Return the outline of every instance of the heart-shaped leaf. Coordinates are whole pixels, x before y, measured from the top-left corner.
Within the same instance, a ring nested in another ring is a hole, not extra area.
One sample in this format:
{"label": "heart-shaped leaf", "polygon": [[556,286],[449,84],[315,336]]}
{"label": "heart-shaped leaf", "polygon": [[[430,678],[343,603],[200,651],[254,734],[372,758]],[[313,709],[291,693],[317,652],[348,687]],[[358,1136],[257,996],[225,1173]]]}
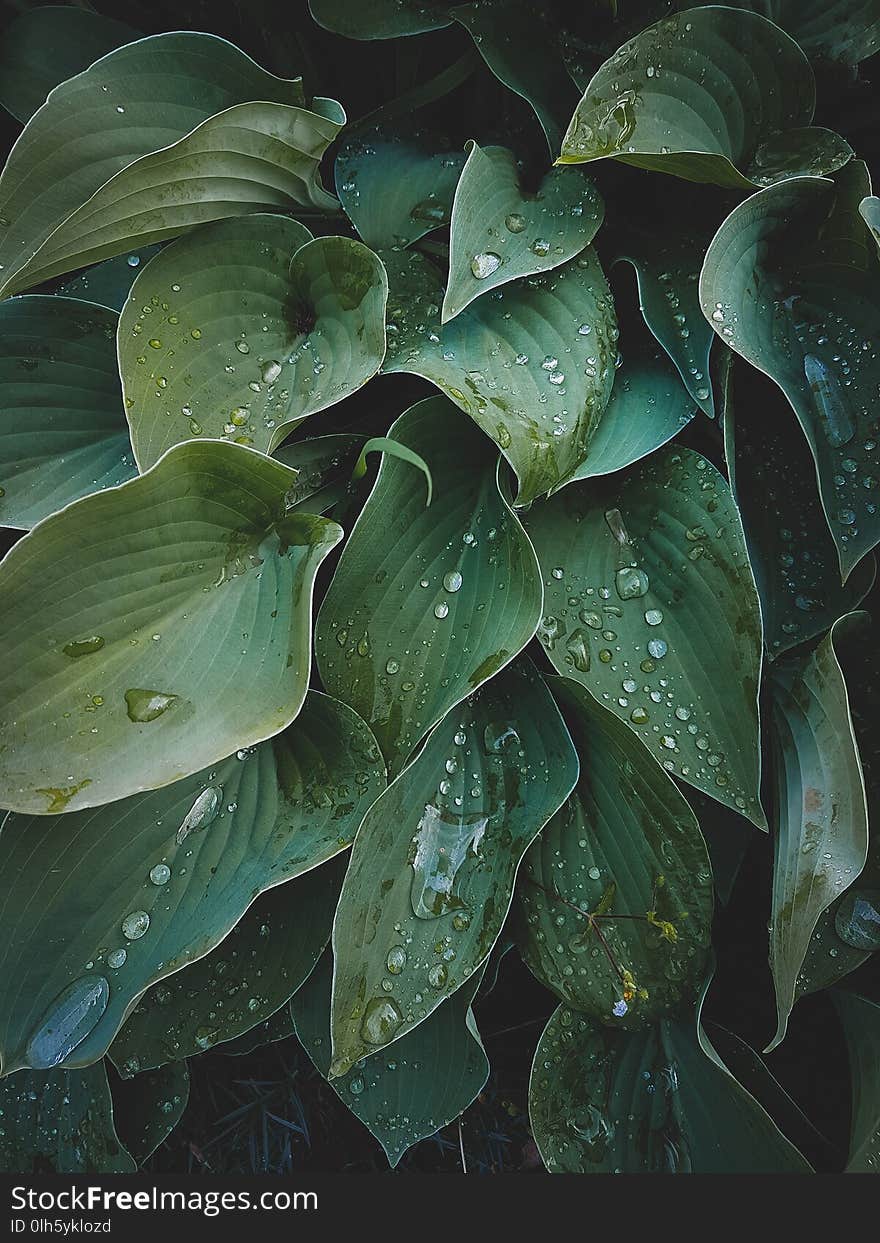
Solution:
{"label": "heart-shaped leaf", "polygon": [[281,736],[163,789],[61,818],[9,816],[2,831],[4,873],[14,879],[0,905],[2,969],[0,978],[0,1051],[4,1074],[21,1066],[86,1065],[103,1055],[129,1011],[148,987],[208,954],[231,930],[259,894],[332,858],[349,844],[365,812],[384,785],[384,769],[368,728],[345,706],[312,691],[297,721]]}
{"label": "heart-shaped leaf", "polygon": [[140,1074],[128,1081],[118,1080],[113,1084],[112,1091],[114,1122],[122,1144],[139,1166],[168,1138],[180,1120],[189,1101],[190,1079],[187,1061],[180,1061]]}
{"label": "heart-shaped leaf", "polygon": [[346,119],[334,101],[315,101],[313,112],[305,109],[301,85],[266,73],[234,46],[208,34],[175,33],[152,36],[117,49],[57,88],[27,124],[0,175],[0,297],[58,275],[145,244],[170,238],[213,220],[272,209],[287,211],[301,205],[332,210],[337,201],[319,186],[317,164]]}
{"label": "heart-shaped leaf", "polygon": [[725,452],[732,489],[743,520],[750,560],[760,595],[766,647],[771,659],[824,632],[840,617],[860,603],[873,584],[875,568],[873,555],[863,558],[845,586],[841,586],[837,555],[815,487],[815,468],[808,447],[797,431],[792,413],[776,389],[769,389],[752,369],[734,367],[725,396],[724,422]]}
{"label": "heart-shaped leaf", "polygon": [[365,0],[353,7],[349,0],[309,0],[309,9],[314,20],[326,29],[350,38],[366,40],[391,38],[416,34],[441,28],[451,23],[447,5],[437,0]]}
{"label": "heart-shaped leaf", "polygon": [[0,731],[0,805],[22,812],[53,813],[102,804],[138,791],[165,785],[284,729],[300,710],[310,672],[311,590],[318,567],[343,533],[335,523],[299,511],[286,515],[284,497],[297,478],[287,467],[244,447],[211,441],[177,446],[143,477],[79,501],[44,521],[16,544],[0,566],[0,698],[5,706]]}
{"label": "heart-shaped leaf", "polygon": [[517,938],[523,958],[533,973],[563,1001],[599,1022],[628,1029],[641,1027],[694,1004],[707,970],[713,904],[712,877],[707,850],[694,815],[681,793],[631,731],[575,681],[554,678],[548,683],[562,709],[580,760],[580,778],[574,792],[527,851],[517,883],[516,920]]}
{"label": "heart-shaped leaf", "polygon": [[0,1081],[0,1107],[4,1124],[0,1130],[0,1172],[110,1173],[130,1174],[135,1172],[135,1163],[122,1146],[114,1127],[112,1102],[104,1065],[100,1063],[74,1072],[56,1070],[49,1073],[24,1071]]}
{"label": "heart-shaped leaf", "polygon": [[861,873],[868,853],[868,817],[865,790],[843,674],[834,647],[835,627],[806,660],[775,666],[771,680],[773,703],[771,738],[775,755],[777,817],[770,938],[770,963],[776,989],[778,1026],[771,1049],[783,1042],[797,990],[806,991],[799,978],[818,918]]}
{"label": "heart-shaped leaf", "polygon": [[272,214],[225,220],[171,244],[147,264],[134,283],[119,323],[119,363],[135,453],[141,469],[149,468],[171,445],[201,434],[271,450],[305,417],[345,398],[377,373],[384,355],[387,284],[381,261],[361,243],[341,236],[313,239],[306,228],[292,220]]}
{"label": "heart-shaped leaf", "polygon": [[223,1052],[223,1043],[240,1037],[282,1009],[311,972],[328,941],[344,868],[333,862],[269,890],[258,898],[219,945],[201,959],[159,983],[140,999],[110,1046],[110,1056],[124,1078],[215,1048]]}
{"label": "heart-shaped leaf", "polygon": [[26,529],[79,497],[125,482],[136,473],[123,411],[114,348],[117,315],[104,307],[60,297],[30,296],[0,302],[0,523]]}
{"label": "heart-shaped leaf", "polygon": [[759,801],[758,689],[762,645],[760,612],[739,516],[725,480],[706,459],[690,450],[668,447],[618,475],[573,486],[528,514],[524,523],[537,551],[545,582],[545,615],[538,633],[555,668],[580,682],[633,729],[668,771],[748,816],[760,828],[767,826]]}
{"label": "heart-shaped leaf", "polygon": [[335,962],[332,1011],[333,1076],[343,1075],[358,1061],[407,1035],[474,974],[486,959],[498,937],[510,904],[516,871],[525,848],[573,789],[578,770],[577,757],[563,721],[546,687],[526,662],[516,663],[447,715],[431,734],[421,752],[368,811],[358,833],[335,918],[333,936]]}
{"label": "heart-shaped leaf", "polygon": [[865,166],[857,163],[838,177],[837,184],[816,178],[796,178],[760,192],[737,207],[720,228],[707,253],[700,283],[702,310],[723,341],[778,384],[794,408],[815,459],[823,505],[837,549],[844,580],[860,558],[880,541],[880,519],[873,496],[880,484],[872,471],[876,426],[872,402],[880,377],[877,352],[871,345],[880,328],[880,301],[877,296],[877,250],[857,210],[868,184]]}
{"label": "heart-shaped leaf", "polygon": [[454,196],[451,216],[449,274],[441,315],[445,324],[482,294],[520,277],[547,272],[575,257],[593,240],[604,218],[604,203],[590,180],[561,169],[551,169],[534,194],[523,191],[515,155],[505,147],[481,147],[473,141]]}
{"label": "heart-shaped leaf", "polygon": [[420,254],[383,252],[389,275],[388,353],[382,368],[386,373],[409,372],[430,380],[470,416],[495,441],[516,472],[519,482],[518,504],[523,505],[571,480],[585,458],[590,440],[606,408],[613,384],[618,332],[612,296],[593,249],[588,247],[579,257],[545,275],[527,278],[491,292],[445,325],[440,325],[441,282],[437,270]]}
{"label": "heart-shaped leaf", "polygon": [[880,1006],[868,999],[843,990],[833,990],[831,996],[843,1027],[847,1045],[852,1083],[852,1114],[850,1148],[846,1171],[850,1173],[876,1173],[880,1165]]}
{"label": "heart-shaped leaf", "polygon": [[425,459],[434,480],[435,500],[426,508],[423,478],[408,463],[386,455],[372,492],[348,540],[315,625],[315,652],[324,687],[352,706],[369,722],[393,771],[397,771],[426,732],[455,705],[515,657],[533,637],[540,620],[543,596],[539,569],[530,542],[498,486],[497,456],[491,443],[446,400],[437,396],[418,403],[392,424],[391,435]]}
{"label": "heart-shaped leaf", "polygon": [[757,1102],[720,1062],[703,1048],[693,1020],[666,1020],[639,1032],[609,1031],[563,1005],[554,1012],[537,1045],[529,1089],[529,1111],[534,1137],[544,1163],[551,1173],[610,1173],[616,1170],[647,1173],[753,1173],[810,1172],[810,1167]]}
{"label": "heart-shaped leaf", "polygon": [[48,5],[22,12],[4,29],[0,55],[0,103],[24,125],[44,102],[49,92],[60,83],[86,69],[89,65],[117,47],[141,37],[140,33],[122,21],[74,6]]}
{"label": "heart-shaped leaf", "polygon": [[455,188],[465,162],[465,152],[437,148],[441,140],[417,130],[390,134],[383,128],[353,134],[341,147],[335,163],[336,188],[341,204],[364,242],[377,250],[408,246],[433,230],[449,222]]}
{"label": "heart-shaped leaf", "polygon": [[712,5],[688,10],[663,19],[624,44],[592,77],[563,140],[559,163],[581,163],[609,157],[640,167],[673,174],[688,180],[748,189],[782,172],[820,172],[833,171],[852,156],[851,150],[843,140],[820,144],[818,133],[790,135],[786,132],[809,126],[815,105],[815,83],[809,62],[793,39],[759,14]]}
{"label": "heart-shaped leaf", "polygon": [[[381,1143],[392,1167],[396,1166],[407,1149],[455,1119],[472,1103],[486,1083],[490,1068],[470,1006],[483,973],[479,969],[457,993],[434,1010],[428,1019],[396,1043],[388,1056],[370,1058],[343,1076],[329,1080],[342,1101]],[[321,1074],[328,1077],[330,1066],[330,1012],[333,960],[329,950],[291,1001],[291,1011],[298,1038]]]}
{"label": "heart-shaped leaf", "polygon": [[731,6],[756,10],[789,32],[809,56],[840,60],[849,64],[856,64],[874,54],[880,47],[880,13],[875,0],[727,0]]}

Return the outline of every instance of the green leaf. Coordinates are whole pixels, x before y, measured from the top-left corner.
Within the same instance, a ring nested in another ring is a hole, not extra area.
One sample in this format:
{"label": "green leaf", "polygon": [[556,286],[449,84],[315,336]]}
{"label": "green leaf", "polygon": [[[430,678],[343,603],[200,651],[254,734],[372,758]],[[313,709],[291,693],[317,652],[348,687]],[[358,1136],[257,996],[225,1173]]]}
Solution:
{"label": "green leaf", "polygon": [[633,729],[668,771],[748,816],[760,829],[767,826],[759,800],[759,742],[757,694],[761,665],[761,624],[758,600],[748,561],[740,520],[726,481],[707,460],[691,450],[666,447],[623,473],[571,488],[528,513],[525,525],[537,551],[545,582],[545,615],[538,633],[550,660],[560,672],[577,680]]}
{"label": "green leaf", "polygon": [[433,481],[430,469],[422,457],[390,437],[379,436],[369,439],[364,445],[354,467],[352,478],[356,480],[363,478],[367,472],[367,456],[371,453],[384,453],[410,465],[421,471],[426,480],[427,488],[426,507],[430,506],[433,494]]}
{"label": "green leaf", "polygon": [[638,1032],[613,1031],[594,1025],[589,1019],[562,1005],[552,1015],[536,1048],[529,1090],[529,1109],[534,1139],[550,1173],[753,1173],[810,1172],[810,1167],[757,1102],[702,1044],[693,1019],[667,1020]]}
{"label": "green leaf", "polygon": [[320,159],[346,119],[338,103],[316,100],[310,112],[305,107],[300,82],[278,79],[264,71],[230,43],[207,34],[175,33],[152,36],[113,51],[81,74],[58,86],[29,122],[13,148],[0,179],[0,264],[4,267],[1,297],[77,268],[149,243],[168,239],[209,221],[271,209],[287,211],[303,206],[333,211],[337,201],[320,187],[317,170]]}
{"label": "green leaf", "polygon": [[26,529],[81,496],[123,483],[136,473],[123,412],[114,348],[117,315],[103,307],[60,297],[28,296],[0,303],[0,523]]}
{"label": "green leaf", "polygon": [[731,6],[756,10],[789,32],[809,56],[840,60],[848,64],[855,64],[875,54],[880,48],[880,15],[876,0],[727,0]]}
{"label": "green leaf", "polygon": [[607,405],[613,383],[618,333],[612,296],[593,249],[588,247],[578,258],[547,274],[518,281],[478,300],[447,325],[440,325],[441,282],[437,271],[421,254],[384,252],[383,257],[389,276],[388,354],[383,365],[384,373],[407,372],[427,378],[463,409],[500,448],[519,477],[518,505],[523,505],[571,480],[586,456],[589,442]]}
{"label": "green leaf", "polygon": [[374,731],[392,772],[397,772],[419,741],[448,711],[515,657],[533,637],[541,616],[542,592],[535,553],[499,487],[497,455],[490,441],[442,397],[419,401],[392,425],[391,436],[428,463],[437,495],[426,509],[424,483],[408,462],[385,456],[376,483],[348,539],[315,625],[315,653],[324,687],[357,710]]}
{"label": "green leaf", "polygon": [[140,790],[163,786],[284,729],[296,716],[305,695],[310,665],[311,597],[316,570],[343,533],[334,522],[301,512],[285,514],[285,494],[296,480],[290,469],[245,447],[211,442],[178,445],[146,474],[114,489],[85,498],[47,519],[17,543],[0,566],[0,697],[5,709],[0,729],[0,804],[17,811],[49,814],[103,804]]}
{"label": "green leaf", "polygon": [[503,84],[526,100],[532,107],[541,125],[552,153],[558,151],[567,120],[577,100],[577,90],[568,73],[555,32],[556,15],[553,10],[516,0],[501,0],[496,4],[473,3],[458,5],[450,12],[453,17],[469,31],[479,52],[492,72]]}
{"label": "green leaf", "polygon": [[840,616],[858,605],[873,585],[875,571],[874,556],[863,558],[845,586],[841,586],[837,555],[816,490],[814,462],[785,401],[752,371],[741,366],[733,370],[732,393],[727,393],[724,415],[725,452],[732,490],[743,520],[751,564],[760,596],[767,653],[772,659],[803,642],[823,634]]}
{"label": "green leaf", "polygon": [[73,6],[49,5],[20,13],[4,30],[0,53],[0,103],[24,125],[44,102],[50,90],[60,83],[84,70],[93,62],[121,45],[141,37],[140,33],[122,21]]}
{"label": "green leaf", "polygon": [[310,512],[325,513],[346,495],[354,466],[364,441],[363,437],[345,434],[335,434],[289,442],[274,452],[273,457],[299,472],[297,478],[287,497],[288,512],[307,508]]}
{"label": "green leaf", "polygon": [[877,1173],[880,1168],[880,1006],[868,999],[843,990],[833,990],[831,996],[844,1030],[847,1045],[852,1083],[852,1115],[850,1149],[846,1170],[849,1173]]}
{"label": "green leaf", "polygon": [[843,674],[834,647],[836,625],[808,658],[788,665],[777,664],[770,679],[773,695],[771,738],[775,756],[777,818],[770,937],[770,962],[776,992],[778,1025],[770,1050],[782,1043],[798,991],[806,991],[807,983],[799,979],[818,918],[862,873],[868,849],[868,816],[864,783]]}
{"label": "green leaf", "polygon": [[815,84],[810,64],[794,40],[760,15],[710,5],[671,15],[628,41],[594,74],[564,136],[559,163],[581,163],[611,157],[632,165],[697,181],[748,190],[781,172],[830,172],[852,157],[848,144],[827,132],[791,135],[786,132],[809,126],[815,105]]}
{"label": "green leaf", "polygon": [[344,1075],[357,1061],[404,1037],[427,1018],[485,962],[501,930],[510,905],[515,874],[526,847],[571,791],[578,775],[577,757],[559,712],[540,678],[522,661],[495,678],[465,703],[452,710],[431,734],[421,752],[370,808],[358,832],[334,923],[333,940],[335,963],[332,1012],[333,1076]]}
{"label": "green leaf", "polygon": [[[342,1101],[383,1146],[391,1166],[395,1167],[408,1148],[460,1116],[479,1094],[488,1079],[489,1065],[470,1005],[483,973],[480,969],[456,994],[433,1011],[430,1017],[396,1043],[389,1055],[371,1058],[330,1082]],[[309,978],[290,1003],[297,1036],[322,1076],[330,1075],[330,1011],[333,957],[326,951]]]}
{"label": "green leaf", "polygon": [[548,683],[563,712],[580,760],[580,778],[574,792],[527,851],[517,883],[516,925],[519,948],[531,971],[566,1004],[609,1026],[634,1030],[694,1004],[707,970],[713,905],[712,876],[708,853],[697,822],[685,799],[630,729],[573,680],[553,678]]}
{"label": "green leaf", "polygon": [[[139,1001],[110,1046],[110,1056],[124,1078],[204,1052],[243,1035],[281,1010],[308,976],[328,942],[344,868],[334,862],[317,867],[297,879],[274,887],[257,899],[220,944],[208,954],[155,986]],[[358,801],[361,811],[367,808],[364,800]]]}
{"label": "green leaf", "polygon": [[181,1061],[141,1074],[127,1081],[117,1080],[112,1087],[113,1106],[116,1129],[124,1146],[140,1167],[170,1135],[181,1119],[189,1100],[190,1080],[187,1062]]}
{"label": "green leaf", "polygon": [[277,739],[237,754],[184,781],[101,808],[57,818],[9,816],[2,829],[3,874],[14,879],[0,905],[0,1049],[4,1074],[29,1063],[36,1069],[48,1064],[85,1065],[102,1056],[133,1005],[148,987],[208,954],[229,933],[259,894],[332,858],[351,842],[360,820],[385,783],[382,765],[368,728],[345,706],[312,691],[297,721]]}
{"label": "green leaf", "polygon": [[364,242],[377,250],[407,246],[449,222],[455,188],[465,161],[464,152],[440,148],[442,139],[417,130],[391,134],[383,127],[355,133],[345,141],[337,156],[335,166],[336,188],[342,206]]}
{"label": "green leaf", "polygon": [[0,1172],[26,1174],[66,1173],[135,1173],[135,1163],[122,1146],[114,1127],[112,1100],[103,1063],[98,1063],[83,1070],[72,1072],[58,1070],[48,1073],[23,1071],[0,1082],[0,1105],[4,1125],[0,1130]]}
{"label": "green leaf", "polygon": [[313,238],[298,222],[270,214],[221,221],[169,246],[148,263],[135,281],[119,322],[119,362],[135,454],[141,469],[149,468],[171,445],[194,436],[225,438],[271,452],[304,418],[345,398],[378,372],[385,350],[384,320],[387,284],[381,261],[361,243],[344,237]]}
{"label": "green leaf", "polygon": [[245,1056],[264,1046],[292,1037],[294,1033],[289,1007],[283,1007],[266,1021],[249,1030],[239,1037],[217,1047],[216,1052],[228,1056]]}
{"label": "green leaf", "polygon": [[662,356],[641,355],[635,351],[628,353],[617,372],[609,404],[589,443],[585,460],[577,470],[573,479],[582,480],[615,472],[631,465],[663,446],[680,432],[694,418],[694,408],[678,377]]}
{"label": "green leaf", "polygon": [[637,278],[640,308],[648,328],[674,363],[691,398],[711,419],[715,413],[709,360],[714,334],[702,315],[698,294],[698,281],[701,263],[710,239],[701,232],[696,235],[689,221],[688,232],[667,226],[660,236],[628,228],[615,249],[616,261],[627,261],[634,268]]}
{"label": "green leaf", "polygon": [[880,484],[870,468],[875,428],[873,401],[880,378],[880,365],[871,343],[880,331],[876,248],[857,210],[869,184],[864,164],[853,164],[836,181],[799,177],[759,192],[737,207],[721,226],[707,253],[699,287],[704,314],[725,343],[777,383],[795,410],[815,460],[823,506],[837,549],[844,581],[858,560],[880,541],[880,520],[874,495]]}
{"label": "green leaf", "polygon": [[859,205],[859,212],[869,229],[876,242],[880,245],[880,198],[871,195],[864,198]]}
{"label": "green leaf", "polygon": [[451,24],[451,18],[448,14],[448,6],[435,0],[363,0],[354,7],[349,0],[309,0],[309,9],[314,20],[326,29],[353,39],[368,40],[394,38],[442,28]]}
{"label": "green leaf", "polygon": [[128,254],[124,254],[87,268],[62,284],[55,292],[64,296],[96,303],[120,312],[128,298],[131,286],[142,266],[161,250],[160,243],[150,246],[140,247]]}
{"label": "green leaf", "polygon": [[590,180],[565,170],[551,169],[534,194],[523,191],[515,155],[505,147],[481,147],[473,141],[455,193],[451,217],[449,275],[441,313],[442,322],[448,322],[482,294],[518,278],[548,272],[575,257],[593,240],[604,218],[604,203]]}

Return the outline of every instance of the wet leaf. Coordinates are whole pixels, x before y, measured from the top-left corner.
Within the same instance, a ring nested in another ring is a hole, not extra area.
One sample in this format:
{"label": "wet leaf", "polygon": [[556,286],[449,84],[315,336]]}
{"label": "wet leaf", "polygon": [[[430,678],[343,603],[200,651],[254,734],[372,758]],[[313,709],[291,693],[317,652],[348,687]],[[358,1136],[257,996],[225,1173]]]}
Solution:
{"label": "wet leaf", "polygon": [[409,463],[385,455],[373,490],[349,538],[319,614],[315,634],[315,655],[325,688],[352,706],[371,725],[392,771],[397,772],[420,740],[453,706],[511,661],[533,637],[541,617],[542,591],[534,551],[498,484],[497,455],[489,441],[444,398],[434,397],[418,403],[392,424],[391,435],[425,460],[433,478],[435,498],[426,509],[424,479]]}
{"label": "wet leaf", "polygon": [[790,33],[809,56],[827,58],[855,64],[873,55],[880,47],[880,14],[875,0],[729,0],[732,7],[756,10]]}
{"label": "wet leaf", "polygon": [[285,495],[297,478],[287,467],[241,446],[209,442],[176,446],[150,472],[117,488],[85,498],[45,520],[15,545],[0,567],[0,695],[5,707],[0,727],[0,805],[22,812],[52,814],[102,804],[140,790],[160,787],[284,729],[297,714],[305,695],[310,665],[311,592],[318,567],[343,534],[335,523],[300,511],[286,516]]}
{"label": "wet leaf", "polygon": [[299,473],[287,500],[288,511],[301,509],[317,513],[326,513],[347,493],[353,470],[364,442],[362,437],[344,434],[334,434],[288,442],[273,453],[274,457]]}
{"label": "wet leaf", "polygon": [[135,454],[142,470],[151,467],[172,444],[202,435],[271,451],[305,418],[347,397],[378,372],[385,350],[384,322],[387,282],[379,259],[358,241],[341,237],[312,238],[305,226],[281,216],[259,214],[222,221],[170,245],[146,265],[134,283],[119,320],[119,362]]}
{"label": "wet leaf", "polygon": [[622,473],[571,487],[527,515],[524,523],[539,556],[545,585],[545,613],[538,635],[557,671],[577,680],[633,729],[667,770],[742,813],[763,829],[766,823],[759,801],[759,758],[757,694],[761,665],[761,620],[740,520],[726,481],[705,458],[690,450],[667,447]]}
{"label": "wet leaf", "polygon": [[144,990],[208,954],[228,935],[259,894],[324,863],[349,845],[365,812],[384,785],[383,767],[368,729],[346,706],[312,691],[298,720],[279,737],[162,790],[58,818],[9,816],[1,839],[4,875],[15,879],[0,904],[0,1049],[4,1074],[23,1066],[85,1065],[101,1057]]}
{"label": "wet leaf", "polygon": [[433,1013],[443,1000],[461,988],[485,961],[499,935],[510,904],[516,871],[525,848],[572,790],[577,776],[577,757],[557,709],[543,683],[527,664],[519,661],[449,713],[429,737],[423,749],[366,814],[357,836],[334,923],[333,940],[335,963],[332,1012],[333,1076],[344,1075],[357,1061],[406,1036]]}
{"label": "wet leaf", "polygon": [[28,296],[0,303],[0,524],[26,529],[71,502],[93,492],[125,482],[136,473],[123,411],[114,346],[117,315],[103,307],[62,297]]}
{"label": "wet leaf", "polygon": [[161,248],[160,243],[136,248],[129,253],[120,255],[89,267],[63,283],[55,292],[63,296],[96,303],[116,311],[121,311],[129,295],[131,286],[140,270]]}
{"label": "wet leaf", "polygon": [[833,990],[831,996],[844,1030],[849,1055],[853,1104],[850,1149],[846,1173],[877,1173],[880,1168],[880,1048],[880,1006],[868,999],[844,990]]}
{"label": "wet leaf", "polygon": [[349,0],[309,0],[309,9],[314,20],[326,29],[353,39],[383,39],[416,34],[444,27],[451,23],[447,5],[437,0],[363,0],[356,6],[352,6]]}
{"label": "wet leaf", "polygon": [[189,1100],[190,1082],[187,1062],[179,1061],[138,1075],[127,1081],[118,1080],[113,1084],[112,1095],[116,1129],[126,1149],[138,1165],[142,1165],[170,1135],[179,1122]]}

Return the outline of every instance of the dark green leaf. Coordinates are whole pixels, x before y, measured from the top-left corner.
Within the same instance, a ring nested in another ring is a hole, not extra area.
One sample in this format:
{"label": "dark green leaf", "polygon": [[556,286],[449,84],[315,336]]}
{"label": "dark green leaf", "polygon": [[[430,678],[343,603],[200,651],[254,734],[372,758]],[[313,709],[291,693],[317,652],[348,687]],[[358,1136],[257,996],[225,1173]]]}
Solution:
{"label": "dark green leaf", "polygon": [[849,1056],[853,1102],[850,1149],[846,1172],[855,1173],[877,1173],[880,1169],[880,1007],[874,1002],[850,992],[834,990],[831,996],[844,1029]]}
{"label": "dark green leaf", "polygon": [[188,1103],[190,1086],[189,1070],[186,1061],[179,1061],[138,1075],[127,1081],[116,1080],[112,1089],[113,1105],[116,1129],[125,1147],[139,1166],[168,1138],[177,1125]]}
{"label": "dark green leaf", "polygon": [[315,21],[326,29],[351,38],[364,40],[383,39],[416,34],[441,28],[451,23],[447,5],[437,0],[362,0],[356,5],[352,5],[350,0],[309,0],[309,9]]}

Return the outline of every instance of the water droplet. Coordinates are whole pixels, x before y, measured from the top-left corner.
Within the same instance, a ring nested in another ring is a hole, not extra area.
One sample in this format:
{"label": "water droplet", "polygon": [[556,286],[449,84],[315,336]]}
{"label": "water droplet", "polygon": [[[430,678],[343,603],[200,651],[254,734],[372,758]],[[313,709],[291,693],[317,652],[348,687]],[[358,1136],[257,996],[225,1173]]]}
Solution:
{"label": "water droplet", "polygon": [[525,230],[527,223],[525,217],[518,213],[509,213],[505,219],[505,225],[508,230],[513,233],[519,233]]}
{"label": "water droplet", "polygon": [[267,384],[271,384],[275,382],[281,374],[282,368],[281,364],[276,360],[269,360],[263,363],[260,373],[262,383]]}
{"label": "water droplet", "polygon": [[178,696],[174,694],[168,694],[156,691],[134,688],[126,691],[124,695],[127,707],[127,715],[132,722],[139,723],[145,723],[152,722],[166,712],[177,700]]}
{"label": "water droplet", "polygon": [[407,961],[407,955],[405,949],[401,946],[394,946],[389,950],[386,961],[386,966],[389,973],[393,975],[397,975],[401,973],[405,966]]}
{"label": "water droplet", "polygon": [[171,869],[166,863],[161,863],[154,866],[150,871],[149,876],[152,883],[157,886],[164,886],[170,878],[171,874]]}
{"label": "water droplet", "polygon": [[376,1046],[383,1045],[389,1042],[403,1021],[403,1015],[395,1002],[388,997],[371,999],[366,1006],[361,1026],[361,1035],[365,1043]]}
{"label": "water droplet", "polygon": [[520,738],[516,730],[511,724],[491,722],[486,725],[484,732],[484,746],[487,753],[492,754],[503,752],[506,748],[520,747]]}
{"label": "water droplet", "polygon": [[821,425],[829,445],[836,448],[848,443],[855,436],[855,425],[851,417],[838,379],[823,361],[814,355],[808,353],[803,360],[804,373],[820,416]]}
{"label": "water droplet", "polygon": [[445,601],[441,601],[435,606],[433,611],[435,617],[441,620],[447,617],[449,610],[449,606]]}
{"label": "water droplet", "polygon": [[578,627],[569,637],[566,642],[566,647],[577,670],[581,672],[589,672],[591,660],[588,633]]}
{"label": "water droplet", "polygon": [[663,639],[651,639],[647,645],[648,654],[656,660],[661,659],[667,654],[668,648],[668,644]]}
{"label": "water droplet", "polygon": [[855,889],[846,893],[835,915],[835,928],[838,935],[847,944],[859,950],[874,951],[880,949],[880,891]]}
{"label": "water droplet", "polygon": [[238,352],[242,354],[249,354],[250,350],[248,343],[244,340],[240,340],[235,343],[235,347]]}
{"label": "water droplet", "polygon": [[663,620],[663,615],[660,609],[649,609],[644,614],[646,623],[651,626],[655,626],[661,624]]}
{"label": "water droplet", "polygon": [[444,577],[443,582],[445,590],[451,593],[455,593],[461,588],[463,580],[461,574],[456,571],[448,572]]}
{"label": "water droplet", "polygon": [[107,955],[107,963],[110,968],[117,969],[124,965],[127,958],[127,950],[121,947],[110,951]]}
{"label": "water droplet", "polygon": [[615,585],[618,596],[623,600],[627,600],[644,596],[648,592],[649,582],[647,574],[641,569],[634,567],[626,567],[618,570],[615,577]]}
{"label": "water droplet", "polygon": [[180,846],[189,834],[203,829],[210,825],[216,817],[221,803],[223,792],[221,787],[209,786],[198,795],[177,831],[176,836],[176,844]]}
{"label": "water droplet", "polygon": [[102,636],[96,635],[79,640],[72,641],[66,644],[62,649],[63,653],[69,657],[76,658],[99,651],[104,647],[105,640]]}
{"label": "water droplet", "polygon": [[470,262],[471,270],[475,278],[480,279],[485,279],[497,271],[501,264],[501,259],[499,255],[493,252],[483,252],[475,255]]}
{"label": "water droplet", "polygon": [[447,970],[444,964],[438,963],[429,970],[428,977],[429,984],[435,989],[442,989],[446,983],[448,976]]}
{"label": "water droplet", "polygon": [[59,993],[46,1010],[28,1042],[25,1052],[25,1061],[32,1070],[46,1070],[58,1065],[87,1037],[97,1024],[106,1009],[109,998],[109,983],[103,976],[89,975],[75,980]]}
{"label": "water droplet", "polygon": [[449,910],[464,907],[464,903],[454,892],[461,870],[467,859],[476,857],[488,824],[488,817],[477,813],[459,813],[427,804],[414,837],[415,851],[412,861],[411,905],[416,916],[423,919],[435,919]]}
{"label": "water droplet", "polygon": [[531,251],[538,257],[546,257],[550,251],[550,243],[545,239],[539,238],[534,240],[530,247]]}
{"label": "water droplet", "polygon": [[150,915],[145,911],[140,910],[129,913],[122,921],[121,928],[124,936],[131,941],[139,939],[148,931],[150,924]]}

